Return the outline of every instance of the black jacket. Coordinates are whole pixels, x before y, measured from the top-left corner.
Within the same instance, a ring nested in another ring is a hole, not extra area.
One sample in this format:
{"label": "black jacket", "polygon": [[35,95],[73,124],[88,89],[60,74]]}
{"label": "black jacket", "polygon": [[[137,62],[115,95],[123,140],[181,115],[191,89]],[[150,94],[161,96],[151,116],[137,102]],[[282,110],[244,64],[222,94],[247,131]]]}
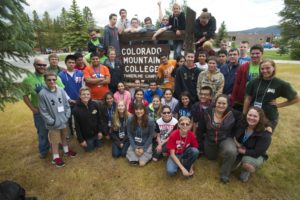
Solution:
{"label": "black jacket", "polygon": [[[265,131],[261,132],[253,132],[252,134],[246,141],[243,145],[246,149],[245,155],[250,156],[256,158],[260,156],[266,157],[266,152],[271,143],[271,135],[269,132]],[[245,131],[242,132],[236,136],[237,141],[242,144],[242,141],[245,134]]]}
{"label": "black jacket", "polygon": [[109,88],[112,93],[115,93],[117,90],[117,85],[119,82],[123,82],[123,72],[122,63],[119,61],[115,61],[114,66],[114,68],[113,69],[111,63],[109,59],[106,59],[103,64],[108,67],[111,77],[111,79],[109,84]]}
{"label": "black jacket", "polygon": [[[87,43],[88,48],[88,52],[96,52],[97,45],[96,47],[91,41],[90,39]],[[100,36],[98,39],[100,44],[102,44],[102,39]]]}
{"label": "black jacket", "polygon": [[75,127],[78,141],[81,143],[85,140],[89,139],[95,136],[100,132],[102,132],[102,129],[100,125],[100,114],[98,104],[92,101],[89,101],[87,107],[80,101],[78,101],[74,107],[72,111],[74,116],[75,123]]}
{"label": "black jacket", "polygon": [[218,125],[214,125],[213,120],[214,122],[214,112],[215,108],[211,107],[204,114],[200,120],[198,122],[198,128],[197,137],[205,137],[205,140],[208,140],[209,143],[213,143],[217,144],[229,137],[233,138],[235,136],[242,132],[243,126],[243,118],[242,113],[239,112],[233,109],[229,108],[225,111],[223,118],[220,124]]}
{"label": "black jacket", "polygon": [[[121,126],[119,130],[113,130],[111,134],[110,134],[113,141],[114,142],[115,142],[119,147],[121,143],[129,142],[127,131],[127,121],[123,120],[125,119],[120,119],[121,123]],[[124,133],[124,137],[122,138],[120,138],[120,134],[119,134],[120,132]]]}
{"label": "black jacket", "polygon": [[103,103],[101,104],[100,109],[101,126],[102,129],[104,134],[106,134],[106,135],[110,133],[110,129],[112,121],[110,121],[109,119],[111,116],[111,120],[112,120],[112,116],[115,110],[116,106],[115,102],[113,102],[112,110],[108,109],[107,105]]}
{"label": "black jacket", "polygon": [[172,15],[169,17],[169,25],[172,25],[171,30],[175,32],[178,30],[185,30],[186,23],[185,16],[183,12],[181,12],[177,18]]}

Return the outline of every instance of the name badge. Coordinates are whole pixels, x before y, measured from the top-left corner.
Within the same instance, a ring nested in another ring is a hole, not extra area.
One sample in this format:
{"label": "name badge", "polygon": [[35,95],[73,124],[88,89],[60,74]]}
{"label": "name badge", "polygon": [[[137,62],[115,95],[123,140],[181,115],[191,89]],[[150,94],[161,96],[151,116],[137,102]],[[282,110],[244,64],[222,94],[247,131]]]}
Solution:
{"label": "name badge", "polygon": [[262,108],[262,102],[259,102],[255,101],[254,103],[254,107]]}
{"label": "name badge", "polygon": [[64,112],[64,106],[59,106],[58,108],[58,112]]}
{"label": "name badge", "polygon": [[142,143],[142,138],[138,137],[136,137],[134,138],[135,142],[140,143]]}
{"label": "name badge", "polygon": [[119,132],[119,138],[123,139],[125,136],[125,132]]}
{"label": "name badge", "polygon": [[111,127],[111,121],[108,121],[108,127]]}

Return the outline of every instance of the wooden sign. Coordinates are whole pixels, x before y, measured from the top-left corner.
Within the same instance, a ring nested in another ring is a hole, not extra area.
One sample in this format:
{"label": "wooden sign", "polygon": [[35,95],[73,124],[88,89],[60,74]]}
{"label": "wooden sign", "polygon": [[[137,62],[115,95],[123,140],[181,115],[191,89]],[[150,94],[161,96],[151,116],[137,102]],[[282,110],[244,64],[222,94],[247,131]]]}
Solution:
{"label": "wooden sign", "polygon": [[151,80],[155,80],[158,67],[160,63],[160,59],[158,57],[159,54],[163,52],[169,55],[170,49],[169,45],[158,44],[148,45],[150,44],[145,45],[141,44],[142,45],[125,45],[127,46],[122,45],[121,51],[123,64],[124,73],[124,77],[125,81],[133,81],[137,79],[141,80],[143,82],[148,82]]}

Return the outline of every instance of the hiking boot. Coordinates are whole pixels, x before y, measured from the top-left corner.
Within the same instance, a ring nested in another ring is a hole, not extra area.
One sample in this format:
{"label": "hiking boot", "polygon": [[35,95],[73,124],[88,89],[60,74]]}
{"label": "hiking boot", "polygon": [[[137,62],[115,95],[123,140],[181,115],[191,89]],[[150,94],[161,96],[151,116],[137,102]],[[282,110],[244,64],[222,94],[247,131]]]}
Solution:
{"label": "hiking boot", "polygon": [[242,170],[240,176],[241,177],[239,177],[242,182],[247,182],[250,176],[250,172]]}
{"label": "hiking boot", "polygon": [[72,157],[74,157],[78,154],[70,149],[69,150],[66,154],[65,152],[65,156]]}
{"label": "hiking boot", "polygon": [[138,165],[140,163],[137,161],[130,161],[129,163],[132,165]]}
{"label": "hiking boot", "polygon": [[57,168],[58,167],[63,167],[65,165],[63,160],[61,158],[57,158],[53,160],[52,159],[52,164],[55,164]]}

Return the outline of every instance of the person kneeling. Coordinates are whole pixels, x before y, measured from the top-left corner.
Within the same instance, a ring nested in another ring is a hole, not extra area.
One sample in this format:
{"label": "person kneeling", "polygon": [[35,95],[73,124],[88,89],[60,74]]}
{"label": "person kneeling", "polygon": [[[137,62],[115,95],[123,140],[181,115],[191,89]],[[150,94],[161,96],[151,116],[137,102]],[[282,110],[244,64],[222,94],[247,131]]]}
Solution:
{"label": "person kneeling", "polygon": [[192,131],[190,131],[191,127],[191,121],[188,117],[182,116],[179,120],[178,125],[179,129],[172,132],[166,145],[169,151],[170,155],[168,159],[166,169],[169,176],[175,175],[179,168],[184,176],[188,177],[194,174],[193,168],[193,164],[196,160],[199,154],[198,145],[197,139]]}

